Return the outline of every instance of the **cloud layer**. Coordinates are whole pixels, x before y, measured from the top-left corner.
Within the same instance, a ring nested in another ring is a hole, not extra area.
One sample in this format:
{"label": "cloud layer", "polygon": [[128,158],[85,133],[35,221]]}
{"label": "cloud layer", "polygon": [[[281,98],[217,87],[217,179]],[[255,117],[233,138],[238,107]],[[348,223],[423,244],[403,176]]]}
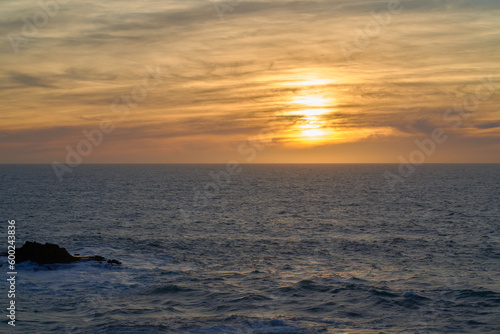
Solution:
{"label": "cloud layer", "polygon": [[[498,162],[500,105],[498,94],[500,7],[498,1],[403,1],[390,13],[390,1],[236,1],[215,3],[206,1],[66,1],[45,0],[45,10],[38,3],[23,0],[3,2],[0,17],[0,96],[4,102],[0,108],[0,162],[29,162],[46,163],[64,159],[66,145],[74,146],[84,138],[81,131],[98,128],[101,120],[110,119],[115,128],[84,162],[225,162],[239,157],[238,145],[273,124],[279,124],[279,131],[273,132],[273,144],[259,154],[255,162],[397,162],[397,157],[412,149],[414,139],[429,136],[435,128],[444,128],[451,138],[429,162]],[[162,81],[157,83],[150,73],[157,69]]]}

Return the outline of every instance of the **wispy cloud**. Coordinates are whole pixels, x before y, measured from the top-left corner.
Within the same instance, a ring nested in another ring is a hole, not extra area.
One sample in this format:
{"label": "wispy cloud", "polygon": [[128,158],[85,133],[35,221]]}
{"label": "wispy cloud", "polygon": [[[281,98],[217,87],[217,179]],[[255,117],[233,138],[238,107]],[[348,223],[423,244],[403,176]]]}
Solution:
{"label": "wispy cloud", "polygon": [[[480,77],[491,76],[498,86],[500,45],[498,38],[500,5],[494,0],[464,1],[433,0],[401,1],[403,9],[377,37],[348,63],[337,45],[353,39],[356,27],[362,27],[374,18],[371,13],[387,8],[387,1],[284,1],[241,1],[231,14],[220,21],[210,1],[103,1],[69,2],[15,54],[6,35],[12,32],[20,34],[23,28],[23,17],[30,17],[39,8],[30,1],[4,2],[0,19],[0,96],[4,102],[0,109],[0,132],[11,134],[0,138],[0,153],[4,161],[51,162],[58,153],[56,149],[80,140],[82,129],[93,127],[98,119],[109,118],[116,120],[117,128],[109,142],[96,150],[94,160],[106,156],[121,162],[129,150],[149,152],[152,161],[157,161],[152,152],[166,146],[172,156],[164,161],[184,161],[202,146],[214,160],[223,161],[234,153],[238,141],[245,139],[276,120],[290,131],[276,135],[276,143],[284,143],[282,149],[304,153],[304,148],[286,146],[294,129],[305,119],[290,113],[306,107],[293,102],[297,98],[318,94],[331,101],[326,107],[331,111],[316,118],[321,124],[339,133],[345,131],[345,137],[308,146],[307,150],[320,161],[320,155],[353,141],[358,145],[356,160],[390,149],[397,150],[412,137],[427,134],[437,127],[450,127],[442,118],[443,111],[461,101],[475,86]],[[470,139],[471,146],[495,143],[500,109],[497,96],[493,96],[482,104],[461,128],[451,130],[457,138]],[[126,121],[117,120],[110,107],[110,103],[141,80],[149,64],[157,64],[170,73],[162,85],[150,93],[140,108],[132,109]],[[485,149],[484,160],[490,159],[492,152]],[[306,84],[314,80],[324,80],[320,85]],[[258,159],[272,159],[263,153]],[[448,146],[451,151],[455,145],[450,141]]]}

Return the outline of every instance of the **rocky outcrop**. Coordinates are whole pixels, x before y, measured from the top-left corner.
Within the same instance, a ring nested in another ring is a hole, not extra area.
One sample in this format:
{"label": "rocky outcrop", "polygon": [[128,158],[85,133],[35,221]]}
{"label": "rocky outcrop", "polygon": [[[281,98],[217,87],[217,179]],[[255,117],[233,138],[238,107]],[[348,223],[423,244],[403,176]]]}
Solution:
{"label": "rocky outcrop", "polygon": [[59,263],[69,263],[81,261],[94,261],[103,262],[105,261],[110,264],[122,264],[116,260],[108,260],[101,256],[82,256],[76,255],[74,256],[68,253],[66,249],[55,244],[47,243],[43,244],[36,242],[31,242],[27,241],[22,247],[16,249],[15,258],[16,263],[19,263],[27,261],[31,261],[36,263],[39,265]]}

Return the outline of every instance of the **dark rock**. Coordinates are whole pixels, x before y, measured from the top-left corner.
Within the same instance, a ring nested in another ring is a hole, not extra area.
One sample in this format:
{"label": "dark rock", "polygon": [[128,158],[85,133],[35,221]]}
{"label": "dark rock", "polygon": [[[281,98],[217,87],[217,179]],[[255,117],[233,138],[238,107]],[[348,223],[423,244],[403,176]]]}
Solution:
{"label": "dark rock", "polygon": [[24,262],[29,260],[38,264],[67,263],[75,262],[75,258],[69,254],[65,248],[62,248],[55,244],[51,244],[47,243],[45,245],[35,242],[30,242],[28,241],[20,248],[16,250],[16,263]]}
{"label": "dark rock", "polygon": [[[106,260],[103,256],[73,256],[68,253],[66,249],[54,244],[47,243],[43,244],[36,242],[31,242],[27,241],[21,248],[16,249],[15,258],[16,263],[19,263],[27,261],[31,261],[37,263],[38,265],[58,263],[69,263],[81,261],[97,261],[101,262]],[[118,260],[107,260],[108,264],[121,264]]]}

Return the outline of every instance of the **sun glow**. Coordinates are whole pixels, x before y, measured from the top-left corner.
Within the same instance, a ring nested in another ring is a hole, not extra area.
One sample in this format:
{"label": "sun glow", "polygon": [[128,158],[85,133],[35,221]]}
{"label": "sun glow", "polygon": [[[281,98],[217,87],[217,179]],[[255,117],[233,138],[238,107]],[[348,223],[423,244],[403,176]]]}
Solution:
{"label": "sun glow", "polygon": [[309,116],[302,119],[306,122],[305,123],[298,126],[298,127],[308,129],[317,128],[319,124],[318,119],[318,118],[313,116]]}
{"label": "sun glow", "polygon": [[290,85],[302,87],[307,86],[314,86],[331,84],[336,82],[336,80],[328,79],[316,79],[312,78],[314,79],[299,81],[294,81],[286,83],[284,84],[289,85]]}
{"label": "sun glow", "polygon": [[[326,97],[326,94],[319,94],[315,92],[315,94],[296,96],[291,101],[292,104],[305,108],[288,112],[289,115],[298,116],[297,122],[291,129],[290,139],[298,144],[303,145],[317,144],[331,140],[332,129],[328,127],[326,115],[334,112],[333,106],[335,102],[335,99],[330,97]],[[311,85],[314,84],[321,85],[329,82],[326,80],[319,80],[305,81],[302,83]]]}
{"label": "sun glow", "polygon": [[309,96],[304,96],[298,97],[291,101],[291,102],[296,104],[300,104],[311,107],[321,107],[331,105],[334,101],[331,100],[320,96],[308,95]]}
{"label": "sun glow", "polygon": [[305,130],[301,132],[301,135],[307,137],[308,137],[309,140],[319,140],[328,135],[328,132],[323,129],[313,128],[314,129]]}
{"label": "sun glow", "polygon": [[317,116],[327,114],[331,112],[332,112],[332,110],[320,108],[316,109],[308,109],[293,111],[289,112],[289,114],[294,115],[314,116]]}
{"label": "sun glow", "polygon": [[298,147],[307,147],[360,141],[372,137],[389,135],[394,131],[379,127],[371,128],[361,128],[346,124],[344,120],[346,113],[352,113],[352,110],[347,110],[340,115],[342,101],[344,100],[342,94],[345,90],[332,85],[341,80],[337,79],[328,79],[322,78],[318,75],[310,75],[300,72],[301,76],[297,76],[281,80],[280,85],[297,87],[285,101],[279,101],[286,106],[278,114],[287,125],[280,131],[280,137],[286,145]]}
{"label": "sun glow", "polygon": [[307,116],[302,119],[302,123],[297,125],[297,136],[296,140],[303,142],[319,141],[327,139],[330,130],[324,127],[326,122],[315,116]]}

